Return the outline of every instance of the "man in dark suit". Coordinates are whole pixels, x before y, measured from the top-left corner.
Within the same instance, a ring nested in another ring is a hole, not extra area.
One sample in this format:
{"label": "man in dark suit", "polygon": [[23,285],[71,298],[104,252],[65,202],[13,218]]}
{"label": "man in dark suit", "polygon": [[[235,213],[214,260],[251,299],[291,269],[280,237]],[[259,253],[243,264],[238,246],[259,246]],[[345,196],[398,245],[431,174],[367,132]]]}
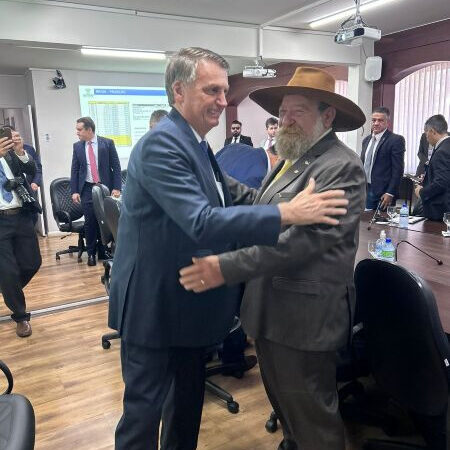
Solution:
{"label": "man in dark suit", "polygon": [[262,181],[266,176],[269,162],[266,152],[261,148],[254,149],[254,148],[245,144],[234,144],[225,146],[215,156],[220,167],[224,172],[249,187],[260,188]]}
{"label": "man in dark suit", "polygon": [[231,136],[225,139],[224,146],[234,143],[240,143],[248,145],[252,147],[253,147],[253,144],[251,138],[252,137],[241,135],[242,124],[241,122],[237,120],[233,120],[232,124],[231,125]]}
{"label": "man in dark suit", "polygon": [[[313,176],[319,189],[344,189],[349,203],[348,212],[337,227],[319,225],[303,227],[292,226],[283,228],[276,246],[256,246],[219,255],[198,259],[193,266],[183,269],[181,283],[198,293],[226,282],[228,286],[247,281],[241,309],[241,318],[245,332],[254,338],[262,377],[269,399],[282,425],[285,439],[279,448],[285,450],[345,450],[344,429],[339,413],[336,386],[336,351],[349,343],[355,302],[353,270],[358,241],[359,221],[365,198],[365,179],[363,167],[357,154],[338,140],[335,131],[347,131],[359,128],[365,121],[365,116],[357,105],[334,92],[335,79],[326,72],[317,68],[299,67],[287,86],[270,87],[253,91],[249,97],[270,113],[280,117],[280,127],[277,137],[277,150],[282,160],[265,180],[260,191],[250,190],[239,194],[261,205],[278,204],[291,198],[303,189]],[[230,182],[230,192],[241,191],[242,187]]]}
{"label": "man in dark suit", "polygon": [[[153,130],[142,137],[131,153],[128,168],[127,187],[124,192],[112,276],[109,310],[109,326],[119,331],[122,339],[121,348],[122,373],[125,384],[123,414],[116,431],[115,450],[156,450],[158,446],[158,429],[162,417],[161,450],[196,449],[204,394],[205,366],[205,348],[224,340],[232,325],[240,290],[223,287],[201,295],[186,292],[178,281],[178,271],[196,257],[233,249],[237,243],[275,245],[282,223],[338,222],[323,216],[323,206],[347,204],[344,199],[328,199],[331,193],[312,194],[312,185],[289,203],[251,207],[235,206],[224,177],[204,136],[219,123],[219,118],[226,105],[228,63],[220,56],[210,51],[198,48],[186,48],[173,55],[166,69],[166,90],[172,110]],[[331,208],[331,214],[344,211]],[[235,202],[244,200],[236,195]]]}
{"label": "man in dark suit", "polygon": [[448,134],[448,125],[443,115],[434,115],[427,120],[425,124],[425,132],[428,143],[434,147],[433,153],[429,161],[428,167],[426,171],[422,186],[416,186],[415,192],[417,197],[421,199],[423,207],[423,215],[431,220],[442,221],[444,212],[450,212],[450,137]]}
{"label": "man in dark suit", "polygon": [[[23,174],[34,176],[36,169],[35,163],[28,155],[24,149],[22,139],[16,131],[11,139],[5,138],[0,138],[0,288],[6,305],[12,312],[11,318],[16,322],[16,334],[20,337],[27,337],[31,335],[30,314],[26,310],[26,304],[23,289],[37,272],[41,264],[41,258],[38,241],[33,225],[32,214],[41,209],[31,202],[25,202],[15,189],[8,188],[8,180],[18,177],[23,178]],[[25,178],[24,187],[30,199],[32,192]]]}
{"label": "man in dark suit", "polygon": [[378,107],[373,110],[372,117],[372,134],[368,136],[363,140],[361,158],[363,162],[367,180],[367,189],[366,210],[376,210],[378,205],[381,201],[380,209],[384,209],[392,203],[398,194],[399,188],[404,170],[405,141],[403,137],[393,133],[387,129],[390,115],[389,109],[384,107]]}
{"label": "man in dark suit", "polygon": [[103,246],[100,241],[100,235],[97,221],[94,213],[92,197],[92,188],[94,184],[101,183],[108,187],[112,196],[119,197],[121,190],[121,171],[120,162],[113,140],[95,135],[95,124],[90,117],[82,117],[76,121],[76,129],[77,135],[80,140],[73,145],[73,155],[71,171],[71,181],[72,200],[76,203],[81,203],[83,210],[85,222],[85,235],[89,266],[96,266],[95,254],[98,249],[99,260],[105,257]]}

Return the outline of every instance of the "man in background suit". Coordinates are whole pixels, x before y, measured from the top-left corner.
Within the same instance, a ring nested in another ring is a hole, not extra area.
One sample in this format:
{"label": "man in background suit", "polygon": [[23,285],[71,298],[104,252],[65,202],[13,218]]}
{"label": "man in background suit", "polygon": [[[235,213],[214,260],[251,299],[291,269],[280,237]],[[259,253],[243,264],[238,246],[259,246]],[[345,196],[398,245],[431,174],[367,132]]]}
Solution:
{"label": "man in background suit", "polygon": [[104,248],[100,241],[100,235],[97,221],[94,212],[92,197],[92,188],[94,184],[101,183],[108,187],[112,196],[119,197],[121,189],[121,171],[120,162],[113,140],[95,135],[95,124],[90,117],[82,117],[76,121],[76,132],[79,139],[73,146],[73,155],[70,180],[73,202],[82,204],[85,222],[85,234],[88,257],[88,266],[96,266],[96,249],[100,260],[105,257]]}
{"label": "man in background suit", "polygon": [[276,134],[278,130],[278,120],[274,117],[270,117],[265,121],[266,131],[267,135],[265,139],[261,141],[260,146],[261,147],[266,151],[276,143]]}
{"label": "man in background suit", "polygon": [[231,125],[231,130],[232,136],[225,139],[224,146],[228,145],[232,143],[240,143],[248,145],[252,147],[253,147],[253,144],[251,138],[252,137],[241,135],[242,124],[239,120],[234,120]]}
{"label": "man in background suit", "polygon": [[450,137],[448,134],[448,125],[443,115],[434,115],[427,120],[425,124],[425,133],[428,143],[435,148],[429,162],[422,185],[415,188],[416,196],[421,199],[423,207],[423,215],[431,220],[442,221],[444,212],[450,212]]}
{"label": "man in background suit", "polygon": [[363,140],[361,158],[363,162],[367,181],[367,189],[366,210],[375,210],[381,201],[380,209],[384,209],[392,203],[398,194],[399,188],[404,170],[405,141],[403,137],[393,133],[387,129],[390,115],[389,109],[384,107],[378,107],[373,110],[372,117],[372,134],[368,136]]}
{"label": "man in background suit", "polygon": [[[231,328],[240,292],[238,287],[230,289],[223,287],[201,295],[186,292],[178,281],[178,271],[195,257],[232,250],[238,243],[276,245],[281,224],[319,222],[337,224],[335,220],[323,216],[323,207],[347,204],[344,199],[331,199],[336,193],[312,194],[313,185],[290,202],[281,205],[235,206],[222,173],[204,136],[217,124],[226,104],[228,64],[220,55],[197,47],[179,50],[171,59],[166,69],[166,90],[172,110],[153,130],[142,137],[131,152],[128,168],[127,187],[124,192],[113,268],[109,308],[109,326],[119,331],[122,339],[121,348],[122,373],[125,384],[123,414],[116,431],[116,450],[156,450],[158,446],[158,431],[162,416],[161,450],[196,449],[204,394],[205,366],[205,348],[224,340]],[[342,209],[330,208],[330,214],[343,213]],[[236,196],[235,203],[243,200]]]}
{"label": "man in background suit", "polygon": [[270,161],[267,156],[266,152],[261,148],[254,149],[253,147],[243,144],[231,144],[222,148],[215,156],[219,165],[224,172],[249,187],[258,189],[261,185],[262,181],[268,173],[268,163],[270,166]]}
{"label": "man in background suit", "polygon": [[357,154],[339,141],[334,131],[347,131],[359,128],[365,121],[365,116],[357,105],[334,92],[335,80],[328,73],[317,68],[299,67],[287,85],[256,90],[249,97],[270,113],[280,117],[280,127],[277,137],[277,150],[282,160],[264,182],[260,191],[248,190],[243,192],[238,184],[230,184],[232,195],[234,191],[259,205],[272,205],[287,201],[303,189],[312,176],[320,189],[344,189],[349,203],[347,215],[341,219],[339,228],[321,225],[302,227],[292,226],[283,228],[276,246],[256,246],[196,260],[193,266],[181,270],[181,284],[197,293],[226,283],[230,286],[243,281],[247,282],[241,309],[241,318],[245,332],[254,337],[262,377],[269,399],[283,427],[284,439],[279,448],[285,450],[345,450],[343,425],[339,414],[336,387],[336,351],[349,344],[355,300],[353,270],[358,241],[359,221],[365,198],[365,180],[363,167]]}

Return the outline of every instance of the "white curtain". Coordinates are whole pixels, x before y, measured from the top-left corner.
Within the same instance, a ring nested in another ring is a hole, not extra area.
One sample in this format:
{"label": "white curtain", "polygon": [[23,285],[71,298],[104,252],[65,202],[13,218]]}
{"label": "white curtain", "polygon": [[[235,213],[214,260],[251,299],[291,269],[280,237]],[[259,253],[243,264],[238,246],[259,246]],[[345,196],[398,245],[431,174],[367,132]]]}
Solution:
{"label": "white curtain", "polygon": [[[336,80],[335,83],[335,92],[340,95],[347,97],[347,88],[348,84],[347,80]],[[348,145],[348,132],[340,132],[336,133],[338,137],[344,144]]]}
{"label": "white curtain", "polygon": [[424,128],[425,121],[434,114],[443,114],[448,123],[450,116],[450,62],[439,62],[414,72],[397,83],[395,87],[395,107],[393,131],[403,136],[406,142],[405,173],[415,173],[419,161],[417,155],[420,138]]}

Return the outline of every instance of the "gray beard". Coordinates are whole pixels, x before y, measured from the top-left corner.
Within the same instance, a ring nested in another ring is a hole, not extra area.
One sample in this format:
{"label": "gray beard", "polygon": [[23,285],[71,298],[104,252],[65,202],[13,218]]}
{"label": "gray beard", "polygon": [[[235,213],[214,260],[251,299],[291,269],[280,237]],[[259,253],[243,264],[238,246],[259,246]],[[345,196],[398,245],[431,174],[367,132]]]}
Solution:
{"label": "gray beard", "polygon": [[298,127],[280,128],[277,135],[277,140],[276,149],[281,159],[285,159],[293,161],[298,159],[305,155],[312,146],[326,130],[321,121],[317,120],[310,136],[306,136],[304,132]]}

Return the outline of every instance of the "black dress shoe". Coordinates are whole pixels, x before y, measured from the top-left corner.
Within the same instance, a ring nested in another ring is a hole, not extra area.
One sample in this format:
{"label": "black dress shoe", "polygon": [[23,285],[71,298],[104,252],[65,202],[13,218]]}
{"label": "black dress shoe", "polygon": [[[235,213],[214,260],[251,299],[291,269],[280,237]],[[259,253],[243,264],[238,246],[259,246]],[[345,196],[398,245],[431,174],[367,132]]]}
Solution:
{"label": "black dress shoe", "polygon": [[96,264],[96,259],[94,255],[90,255],[89,254],[88,259],[87,265],[90,266],[95,266]]}
{"label": "black dress shoe", "polygon": [[297,446],[295,442],[292,441],[287,439],[283,439],[279,445],[278,448],[278,450],[297,450]]}

